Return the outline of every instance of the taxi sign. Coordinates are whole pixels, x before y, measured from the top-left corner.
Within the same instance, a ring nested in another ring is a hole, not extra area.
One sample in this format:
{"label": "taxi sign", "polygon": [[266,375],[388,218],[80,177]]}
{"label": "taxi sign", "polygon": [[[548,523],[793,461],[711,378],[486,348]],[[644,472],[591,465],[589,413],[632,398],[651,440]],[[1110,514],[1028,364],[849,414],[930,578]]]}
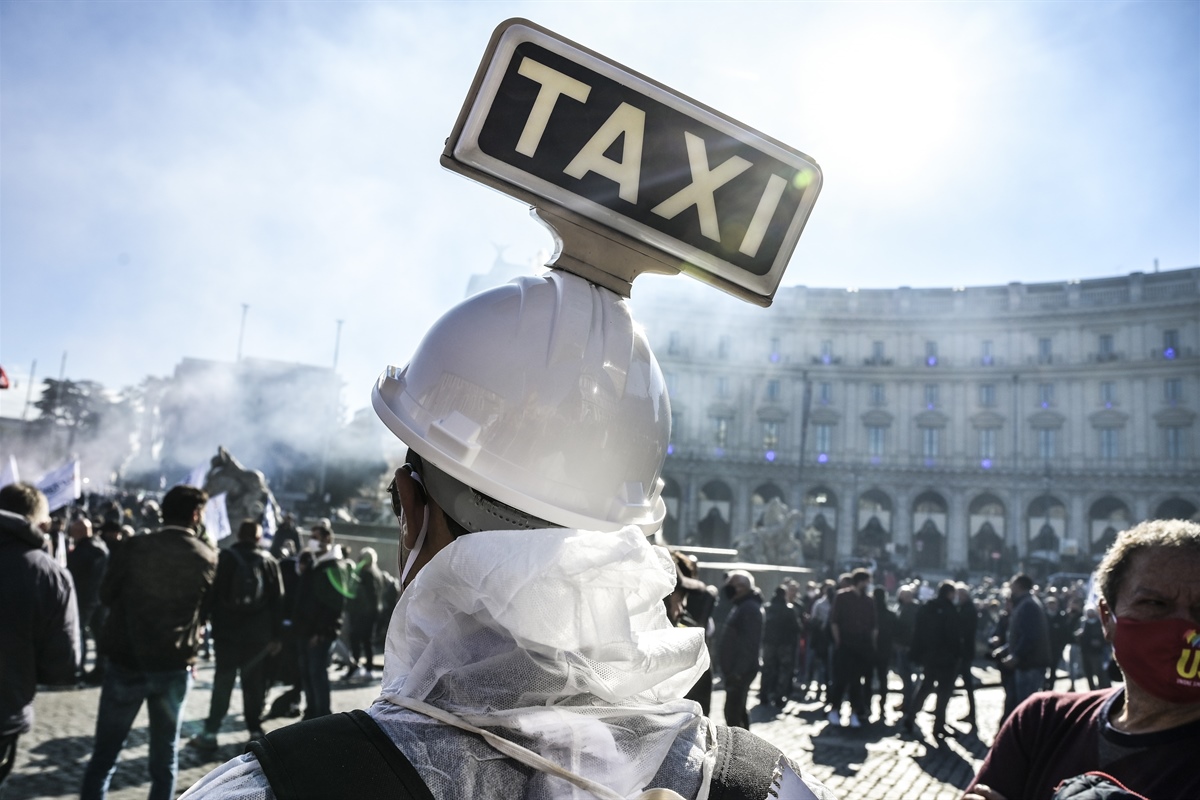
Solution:
{"label": "taxi sign", "polygon": [[[821,188],[822,172],[813,159],[720,113],[528,21],[514,18],[497,27],[442,157],[445,166],[530,203],[567,244],[563,266],[580,263],[627,281],[637,272],[684,272],[759,305],[769,305]],[[596,241],[615,242],[625,248],[619,253],[594,245]],[[585,255],[571,252],[571,244],[586,240]]]}

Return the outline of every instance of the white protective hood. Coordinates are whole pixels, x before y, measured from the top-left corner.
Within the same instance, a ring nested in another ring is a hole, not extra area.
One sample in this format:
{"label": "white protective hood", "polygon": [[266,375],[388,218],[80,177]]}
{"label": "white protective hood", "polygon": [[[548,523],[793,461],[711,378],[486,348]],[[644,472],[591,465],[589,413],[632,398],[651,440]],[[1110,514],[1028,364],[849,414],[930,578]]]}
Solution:
{"label": "white protective hood", "polygon": [[[651,546],[640,529],[630,526],[613,533],[555,529],[533,531],[487,531],[462,536],[430,560],[404,592],[392,617],[387,640],[382,698],[370,712],[394,740],[425,735],[422,756],[403,748],[424,778],[435,775],[442,791],[465,798],[486,788],[474,785],[486,773],[465,754],[439,752],[428,736],[412,730],[433,722],[394,705],[409,697],[451,712],[469,724],[518,742],[576,774],[604,784],[625,797],[635,796],[657,775],[692,776],[686,779],[694,795],[701,787],[701,767],[711,753],[707,724],[697,704],[681,698],[709,666],[703,629],[671,627],[661,600],[675,588],[675,567],[665,549]],[[592,797],[557,778],[531,793],[542,797]]]}

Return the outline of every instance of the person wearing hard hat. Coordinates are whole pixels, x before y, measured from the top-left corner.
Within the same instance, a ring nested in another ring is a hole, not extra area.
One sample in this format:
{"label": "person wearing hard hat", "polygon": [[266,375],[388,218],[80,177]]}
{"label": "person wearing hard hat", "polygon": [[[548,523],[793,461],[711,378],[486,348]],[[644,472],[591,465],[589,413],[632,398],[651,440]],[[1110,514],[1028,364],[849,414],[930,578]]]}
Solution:
{"label": "person wearing hard hat", "polygon": [[660,476],[670,433],[670,406],[661,370],[625,300],[572,274],[554,271],[541,278],[526,277],[467,299],[444,315],[426,334],[406,367],[388,367],[374,387],[373,405],[385,425],[410,448],[389,489],[402,529],[402,591],[388,634],[381,696],[366,713],[338,714],[277,730],[191,788],[185,798],[252,797],[617,798],[766,797],[773,784],[783,798],[832,798],[832,794],[771,745],[746,731],[716,726],[685,694],[710,664],[702,629],[671,626],[662,601],[676,586],[675,567],[666,549],[652,544],[666,513]]}

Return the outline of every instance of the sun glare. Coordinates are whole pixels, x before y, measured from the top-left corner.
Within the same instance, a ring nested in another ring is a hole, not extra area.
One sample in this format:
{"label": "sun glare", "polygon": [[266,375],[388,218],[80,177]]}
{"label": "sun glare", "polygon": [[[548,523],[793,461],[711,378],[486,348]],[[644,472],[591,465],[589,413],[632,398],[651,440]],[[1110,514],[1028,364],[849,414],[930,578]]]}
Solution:
{"label": "sun glare", "polygon": [[885,30],[857,32],[829,43],[815,58],[816,73],[804,80],[812,111],[819,115],[825,142],[822,163],[847,177],[882,188],[911,182],[936,165],[939,155],[963,134],[963,88],[968,77],[953,53],[924,32],[890,27]]}

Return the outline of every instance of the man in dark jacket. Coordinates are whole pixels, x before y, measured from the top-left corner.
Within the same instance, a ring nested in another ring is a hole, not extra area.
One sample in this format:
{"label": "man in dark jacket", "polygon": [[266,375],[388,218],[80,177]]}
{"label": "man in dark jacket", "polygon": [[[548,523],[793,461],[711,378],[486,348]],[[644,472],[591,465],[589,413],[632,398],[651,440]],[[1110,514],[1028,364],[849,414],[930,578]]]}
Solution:
{"label": "man in dark jacket", "polygon": [[38,685],[74,685],[79,658],[79,630],[74,586],[70,574],[46,552],[44,532],[50,527],[46,495],[28,483],[14,483],[0,489],[0,794],[14,763],[17,738],[31,729],[33,720],[33,701]]}
{"label": "man in dark jacket", "polygon": [[919,608],[914,588],[906,586],[899,589],[897,596],[898,603],[896,612],[897,618],[893,642],[896,670],[900,676],[902,683],[901,701],[892,708],[904,713],[908,701],[912,696],[915,684],[914,675],[914,666],[910,658],[910,652],[915,632],[916,619]]}
{"label": "man in dark jacket", "polygon": [[777,703],[783,705],[791,692],[795,660],[800,631],[799,619],[794,605],[787,600],[787,590],[783,585],[775,589],[773,599],[766,607],[763,635],[763,666],[759,697],[760,702],[769,705]]}
{"label": "man in dark jacket", "polygon": [[346,598],[348,594],[348,566],[343,563],[341,547],[334,543],[330,522],[322,520],[312,527],[306,550],[313,556],[313,567],[302,572],[298,584],[294,623],[297,641],[301,679],[305,697],[304,719],[310,719],[331,713],[330,685],[328,671],[333,646],[340,633]]}
{"label": "man in dark jacket", "polygon": [[123,541],[112,553],[99,598],[110,608],[100,639],[107,661],[98,710],[92,756],[84,775],[80,800],[100,800],[105,797],[121,750],[143,701],[148,705],[150,750],[150,800],[168,800],[174,797],[181,712],[192,681],[190,668],[195,662],[217,566],[217,552],[197,535],[207,495],[195,487],[180,485],[169,490],[162,503],[164,527],[153,533]]}
{"label": "man in dark jacket", "polygon": [[103,622],[105,611],[99,599],[100,586],[109,561],[109,550],[103,540],[93,534],[92,523],[85,517],[79,517],[68,526],[68,533],[72,541],[72,548],[67,557],[67,566],[75,584],[79,610],[78,616],[81,628],[81,656],[79,666],[79,676],[97,684],[103,671],[99,653],[97,651],[92,676],[85,676],[85,664],[87,657],[87,638],[98,641]]}
{"label": "man in dark jacket", "polygon": [[1027,574],[1017,574],[1010,582],[1010,595],[1012,606],[1008,626],[1006,650],[1000,661],[1001,668],[1012,671],[1011,696],[1006,696],[1005,709],[1005,718],[1025,699],[1042,688],[1046,671],[1051,663],[1051,649],[1048,620],[1042,605],[1032,594],[1033,581]]}
{"label": "man in dark jacket", "polygon": [[915,716],[929,695],[936,689],[934,737],[942,738],[950,733],[945,724],[946,709],[953,690],[957,668],[961,653],[960,623],[954,603],[956,588],[954,583],[947,581],[940,584],[935,598],[921,607],[918,613],[913,647],[910,652],[911,659],[924,666],[923,676],[913,698],[909,701],[903,720],[905,732],[913,733]]}
{"label": "man in dark jacket", "polygon": [[760,654],[763,624],[762,597],[750,573],[740,570],[733,570],[727,574],[723,592],[734,606],[725,623],[719,649],[718,658],[725,685],[726,696],[724,714],[727,726],[749,729],[747,702],[750,685],[760,669]]}
{"label": "man in dark jacket", "polygon": [[830,631],[833,648],[833,682],[829,697],[830,710],[828,718],[833,726],[841,725],[840,709],[843,698],[847,695],[851,706],[850,727],[860,727],[868,711],[869,676],[877,643],[878,625],[873,598],[867,592],[872,577],[868,571],[860,569],[851,574],[850,585],[837,592],[830,614]]}
{"label": "man in dark jacket", "polygon": [[266,692],[265,669],[267,657],[279,651],[283,616],[283,585],[278,562],[261,548],[262,526],[253,520],[244,520],[240,526],[235,544],[220,553],[213,594],[212,615],[212,631],[216,660],[209,716],[204,729],[193,741],[196,746],[209,749],[217,747],[217,734],[228,710],[231,693],[239,671],[241,675],[244,720],[251,739],[262,737],[262,715]]}
{"label": "man in dark jacket", "polygon": [[375,631],[382,608],[382,599],[385,583],[382,571],[378,568],[378,554],[372,547],[364,547],[355,569],[358,577],[357,590],[348,602],[348,614],[350,630],[350,649],[356,666],[346,677],[356,679],[371,679],[376,668],[374,661],[374,639]]}

